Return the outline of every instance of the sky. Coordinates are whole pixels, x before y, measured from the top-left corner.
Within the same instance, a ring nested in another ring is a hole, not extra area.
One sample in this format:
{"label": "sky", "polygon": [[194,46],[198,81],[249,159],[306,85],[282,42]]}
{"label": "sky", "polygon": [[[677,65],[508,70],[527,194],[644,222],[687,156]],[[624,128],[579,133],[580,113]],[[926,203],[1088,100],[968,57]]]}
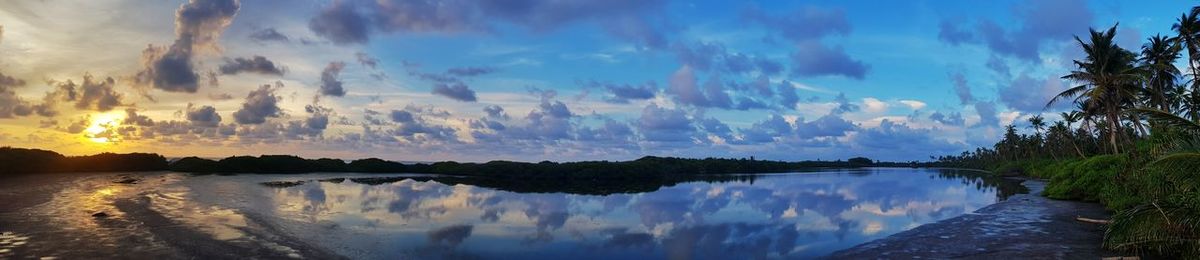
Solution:
{"label": "sky", "polygon": [[174,1],[86,0],[0,1],[0,146],[48,149],[71,155],[111,152],[152,152],[171,157],[279,154],[350,159],[372,157],[409,161],[528,161],[627,160],[647,156],[754,158],[780,160],[835,160],[857,156],[896,161],[918,160],[991,146],[1009,123],[1025,129],[1027,117],[1040,114],[1052,120],[1070,104],[1045,106],[1050,97],[1075,83],[1060,79],[1082,55],[1072,36],[1117,25],[1118,45],[1136,51],[1150,35],[1170,35],[1173,21],[1191,6],[1185,1],[883,1],[457,0],[202,0]]}

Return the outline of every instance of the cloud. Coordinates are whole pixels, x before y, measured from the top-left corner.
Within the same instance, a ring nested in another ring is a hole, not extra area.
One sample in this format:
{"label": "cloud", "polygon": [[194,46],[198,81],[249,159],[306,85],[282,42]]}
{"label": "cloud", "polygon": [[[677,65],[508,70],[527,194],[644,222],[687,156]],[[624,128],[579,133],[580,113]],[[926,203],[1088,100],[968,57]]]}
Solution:
{"label": "cloud", "polygon": [[1057,102],[1052,107],[1046,108],[1047,102],[1054,96],[1068,88],[1064,82],[1056,77],[1048,78],[1044,80],[1037,80],[1030,77],[1028,75],[1022,74],[1012,81],[1008,86],[1000,88],[998,93],[1000,101],[1011,109],[1027,113],[1038,113],[1048,110],[1055,110],[1069,108],[1070,102]]}
{"label": "cloud", "polygon": [[390,117],[393,122],[400,123],[410,123],[415,122],[415,118],[412,112],[401,110],[394,110],[390,112]]}
{"label": "cloud", "polygon": [[113,89],[116,84],[116,80],[110,77],[101,80],[96,80],[89,74],[85,74],[80,85],[70,80],[56,85],[61,92],[48,95],[57,96],[67,101],[75,101],[75,109],[91,109],[99,111],[109,111],[118,106],[123,105],[121,101],[123,97],[120,93]]}
{"label": "cloud", "polygon": [[965,23],[965,19],[958,18],[956,19],[950,19],[942,20],[939,24],[939,33],[938,38],[944,42],[954,45],[958,45],[966,43],[973,43],[975,39],[971,33],[964,28],[960,27],[961,24]]}
{"label": "cloud", "polygon": [[216,111],[214,107],[210,106],[203,106],[195,107],[189,103],[186,112],[186,119],[194,125],[202,127],[215,127],[219,125],[222,119],[222,118]]}
{"label": "cloud", "polygon": [[249,37],[250,39],[260,43],[269,42],[290,42],[290,38],[287,36],[279,32],[274,28],[266,28],[253,32]]}
{"label": "cloud", "polygon": [[967,21],[945,20],[940,23],[939,39],[950,44],[981,43],[995,53],[1012,57],[1031,62],[1040,62],[1040,51],[1042,46],[1069,41],[1072,35],[1086,33],[1095,16],[1089,8],[1087,2],[1080,0],[1063,0],[1059,1],[1024,1],[1013,7],[1017,28],[1007,29],[999,23],[989,19],[981,19],[976,25],[975,34],[971,34],[965,30],[953,25]]}
{"label": "cloud", "polygon": [[152,119],[147,116],[143,115],[139,115],[136,108],[126,108],[126,117],[122,120],[122,124],[128,125],[143,126],[152,126],[156,123]]}
{"label": "cloud", "polygon": [[834,114],[829,114],[812,121],[805,122],[801,122],[796,125],[795,132],[796,136],[806,139],[820,137],[837,137],[844,136],[849,132],[859,130],[857,125]]}
{"label": "cloud", "polygon": [[897,102],[899,102],[905,105],[914,110],[918,110],[922,109],[928,105],[924,102],[919,101],[915,100],[901,100]]}
{"label": "cloud", "polygon": [[838,75],[859,80],[864,79],[870,67],[861,61],[855,60],[848,55],[842,47],[828,47],[817,41],[806,41],[798,43],[796,51],[791,54],[792,68],[792,74],[796,76],[809,77]]}
{"label": "cloud", "polygon": [[609,82],[602,82],[592,81],[585,84],[588,88],[602,88],[608,91],[610,94],[603,99],[607,102],[617,104],[626,104],[633,100],[645,100],[655,98],[658,88],[654,82],[650,81],[640,84],[635,85],[627,84],[620,84]]}
{"label": "cloud", "polygon": [[832,35],[848,35],[851,31],[851,27],[843,9],[830,9],[809,5],[799,8],[785,15],[773,16],[758,8],[750,8],[743,11],[741,16],[743,20],[763,25],[778,32],[781,37],[797,42],[809,41]]}
{"label": "cloud", "polygon": [[957,126],[963,126],[965,121],[960,112],[952,112],[947,115],[940,112],[935,112],[929,116],[929,119],[946,125]]}
{"label": "cloud", "polygon": [[837,106],[830,112],[833,114],[843,114],[849,112],[857,112],[860,108],[856,105],[849,102],[844,93],[840,93],[833,99]]}
{"label": "cloud", "polygon": [[239,0],[191,0],[176,11],[176,38],[174,43],[168,48],[149,46],[143,51],[143,63],[144,69],[135,76],[139,83],[170,92],[181,92],[194,93],[198,88],[198,76],[191,61],[195,52],[208,50],[219,51],[217,44],[222,33],[231,23],[240,7]]}
{"label": "cloud", "polygon": [[490,67],[456,67],[454,68],[447,69],[446,74],[461,77],[471,77],[493,73],[497,71],[497,69]]}
{"label": "cloud", "polygon": [[13,88],[23,86],[27,83],[23,80],[14,78],[0,73],[0,118],[12,118],[16,116],[27,116],[33,113],[33,109],[29,103],[16,94]]}
{"label": "cloud", "polygon": [[499,2],[454,0],[416,1],[390,0],[376,1],[360,0],[346,0],[333,2],[309,21],[309,28],[316,34],[337,44],[362,44],[369,41],[372,33],[423,32],[472,32],[492,30],[492,21],[503,21],[536,32],[550,31],[580,21],[596,21],[604,31],[615,37],[644,47],[657,48],[666,46],[663,21],[653,19],[651,13],[659,9],[665,1],[654,0],[650,1],[628,0],[602,1],[564,1],[520,0]]}
{"label": "cloud", "polygon": [[284,70],[276,66],[274,62],[262,56],[257,56],[257,55],[250,58],[244,58],[240,57],[232,59],[226,59],[224,64],[219,67],[220,72],[225,75],[230,75],[245,72],[272,75],[284,75]]}
{"label": "cloud", "polygon": [[788,81],[784,81],[777,85],[777,88],[776,92],[778,92],[780,96],[780,105],[786,109],[793,110],[799,102],[799,97],[796,93],[796,90],[792,83]]}
{"label": "cloud", "polygon": [[862,99],[865,107],[865,111],[873,113],[881,113],[886,111],[888,107],[888,104],[875,98],[868,97]]}
{"label": "cloud", "polygon": [[506,120],[510,118],[505,112],[503,108],[497,105],[487,105],[483,109],[489,118],[502,119]]}
{"label": "cloud", "polygon": [[463,83],[461,82],[454,82],[452,83],[436,83],[433,88],[432,93],[453,99],[458,101],[467,102],[477,102],[476,93]]}
{"label": "cloud", "polygon": [[345,92],[342,81],[339,79],[339,75],[345,66],[345,62],[330,62],[322,71],[321,76],[320,95],[341,97],[345,95]]}
{"label": "cloud", "polygon": [[282,83],[277,83],[273,86],[269,84],[262,85],[257,89],[248,94],[242,108],[234,112],[235,121],[240,124],[261,124],[265,122],[267,118],[278,117],[283,114],[277,103],[283,99],[274,92],[283,87]]}
{"label": "cloud", "polygon": [[948,75],[953,84],[953,88],[962,105],[965,105],[973,103],[975,99],[967,82],[966,78],[963,73],[959,72],[955,72]]}
{"label": "cloud", "polygon": [[974,127],[990,127],[999,125],[999,120],[997,116],[997,112],[995,107],[995,103],[991,101],[984,102],[977,102],[973,105],[976,111],[981,119]]}
{"label": "cloud", "polygon": [[357,61],[362,65],[370,68],[375,69],[380,61],[376,58],[367,53],[363,52],[356,52],[355,55]]}
{"label": "cloud", "polygon": [[695,129],[691,121],[687,116],[685,110],[677,109],[662,108],[655,104],[648,104],[643,110],[640,117],[637,120],[637,128],[645,140],[656,142],[685,142],[690,141]]}
{"label": "cloud", "polygon": [[860,130],[854,137],[855,144],[868,148],[891,152],[895,154],[914,153],[919,153],[946,154],[961,150],[965,145],[934,138],[938,133],[933,129],[912,128],[905,124],[883,119],[878,127]]}
{"label": "cloud", "polygon": [[0,89],[8,89],[14,87],[20,87],[25,85],[26,83],[24,80],[16,78],[0,73]]}
{"label": "cloud", "polygon": [[783,71],[783,65],[769,58],[758,55],[753,56],[742,53],[733,52],[729,50],[722,44],[713,42],[700,42],[690,45],[682,43],[677,43],[671,47],[680,63],[690,66],[701,71],[708,71],[710,70],[722,72],[739,73],[758,72],[765,75],[776,75]]}
{"label": "cloud", "polygon": [[431,243],[439,245],[445,245],[451,247],[455,247],[460,244],[471,235],[473,228],[471,225],[454,225],[429,231],[427,235]]}

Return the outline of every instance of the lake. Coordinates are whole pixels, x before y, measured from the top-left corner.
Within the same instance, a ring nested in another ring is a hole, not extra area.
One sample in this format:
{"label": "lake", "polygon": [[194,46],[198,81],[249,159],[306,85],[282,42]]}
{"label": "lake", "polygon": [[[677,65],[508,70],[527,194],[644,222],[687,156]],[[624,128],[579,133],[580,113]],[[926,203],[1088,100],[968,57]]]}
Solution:
{"label": "lake", "polygon": [[817,170],[785,174],[746,175],[664,180],[630,180],[565,183],[557,180],[507,180],[418,175],[337,174],[197,176],[175,173],[134,174],[137,184],[113,183],[113,175],[95,175],[71,181],[47,202],[16,213],[0,213],[0,232],[0,258],[19,256],[93,256],[141,254],[150,257],[213,257],[249,255],[315,258],[394,259],[465,258],[510,259],[695,259],[795,258],[817,257],[929,223],[969,213],[1021,191],[1017,184],[963,170],[895,168]]}

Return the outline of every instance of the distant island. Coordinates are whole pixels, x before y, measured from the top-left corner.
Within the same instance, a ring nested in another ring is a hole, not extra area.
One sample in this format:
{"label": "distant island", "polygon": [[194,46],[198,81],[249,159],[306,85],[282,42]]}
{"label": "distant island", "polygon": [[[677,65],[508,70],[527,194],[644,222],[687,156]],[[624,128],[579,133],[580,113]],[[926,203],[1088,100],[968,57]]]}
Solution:
{"label": "distant island", "polygon": [[862,157],[833,161],[807,161],[791,162],[764,160],[749,158],[736,159],[714,158],[697,159],[649,156],[630,161],[534,162],[492,161],[484,163],[464,163],[449,161],[444,162],[407,164],[375,158],[361,159],[348,162],[340,159],[309,159],[288,155],[234,156],[218,160],[190,157],[170,161],[161,155],[148,153],[132,153],[124,154],[108,153],[86,156],[65,156],[52,151],[9,147],[0,147],[0,163],[7,166],[0,169],[0,175],[69,172],[169,171],[203,174],[232,174],[236,173],[285,174],[323,172],[369,173],[414,173],[468,176],[482,176],[538,179],[539,178],[599,179],[667,178],[673,176],[790,172],[816,168],[891,167],[922,167],[937,166],[932,163],[914,162],[878,162]]}

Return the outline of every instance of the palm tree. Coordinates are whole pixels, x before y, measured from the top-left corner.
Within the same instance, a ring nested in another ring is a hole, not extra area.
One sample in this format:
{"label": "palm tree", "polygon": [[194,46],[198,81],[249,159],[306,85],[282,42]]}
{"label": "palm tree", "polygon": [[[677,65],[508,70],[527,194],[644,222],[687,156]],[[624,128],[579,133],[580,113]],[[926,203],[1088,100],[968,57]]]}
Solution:
{"label": "palm tree", "polygon": [[1116,25],[1103,32],[1090,29],[1090,42],[1085,42],[1077,36],[1075,38],[1085,52],[1086,56],[1084,60],[1074,60],[1078,69],[1063,77],[1083,84],[1068,89],[1058,94],[1048,102],[1047,107],[1060,100],[1070,98],[1078,102],[1096,106],[1102,109],[1107,121],[1109,140],[1113,153],[1121,153],[1118,144],[1118,134],[1122,133],[1121,128],[1121,113],[1126,104],[1129,104],[1136,95],[1137,84],[1141,78],[1138,72],[1138,68],[1134,66],[1135,54],[1116,45],[1114,40]]}
{"label": "palm tree", "polygon": [[1032,128],[1034,129],[1038,136],[1042,136],[1042,131],[1044,128],[1046,124],[1045,125],[1044,118],[1040,115],[1034,115],[1028,119],[1029,123],[1030,123]]}
{"label": "palm tree", "polygon": [[[1069,112],[1062,112],[1061,115],[1066,124],[1066,129],[1073,129],[1072,124],[1081,120],[1083,116],[1082,112],[1076,111],[1071,111]],[[1067,139],[1068,138],[1072,146],[1077,153],[1081,159],[1086,159],[1086,156],[1079,147],[1076,142],[1077,137],[1068,133]]]}
{"label": "palm tree", "polygon": [[[1177,32],[1176,40],[1188,50],[1188,66],[1189,70],[1188,74],[1192,75],[1191,86],[1191,97],[1185,102],[1188,107],[1200,107],[1200,98],[1196,97],[1197,93],[1200,93],[1200,73],[1198,73],[1200,66],[1200,8],[1193,8],[1190,12],[1183,14],[1171,28]],[[1193,112],[1189,114],[1192,120],[1200,119],[1200,113]]]}
{"label": "palm tree", "polygon": [[1142,46],[1141,54],[1143,66],[1146,70],[1148,77],[1147,88],[1150,104],[1164,111],[1170,111],[1169,101],[1167,97],[1169,92],[1174,90],[1174,85],[1178,75],[1181,73],[1174,63],[1180,56],[1181,49],[1179,44],[1168,37],[1160,35],[1156,35],[1147,39],[1148,43]]}

